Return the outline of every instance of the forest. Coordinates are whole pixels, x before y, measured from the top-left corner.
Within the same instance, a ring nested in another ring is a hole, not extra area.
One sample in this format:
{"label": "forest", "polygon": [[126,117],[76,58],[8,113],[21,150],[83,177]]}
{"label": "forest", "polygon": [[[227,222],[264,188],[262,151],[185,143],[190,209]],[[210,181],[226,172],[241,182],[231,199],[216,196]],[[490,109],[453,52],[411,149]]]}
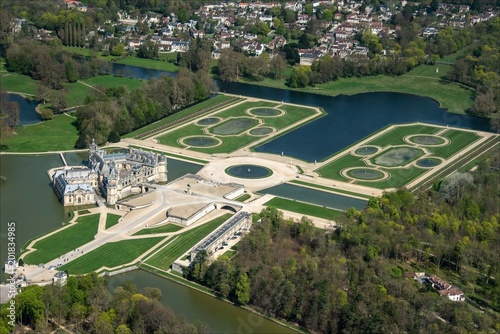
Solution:
{"label": "forest", "polygon": [[125,282],[110,292],[103,278],[94,273],[80,277],[69,277],[65,285],[56,284],[43,287],[35,285],[27,287],[15,298],[16,304],[16,324],[13,329],[8,323],[8,304],[3,305],[0,311],[0,333],[8,333],[12,331],[16,333],[49,333],[62,326],[74,333],[109,334],[156,333],[160,334],[183,333],[203,334],[209,332],[207,327],[202,324],[191,324],[182,317],[177,316],[168,308],[161,303],[161,291],[156,288],[145,288],[140,290],[131,282]]}
{"label": "forest", "polygon": [[[227,298],[241,305],[250,305],[265,314],[296,323],[314,332],[329,333],[491,333],[500,331],[500,257],[500,226],[498,222],[500,202],[500,151],[482,161],[477,171],[470,173],[456,173],[435,184],[429,191],[413,194],[403,189],[385,194],[380,198],[372,198],[364,210],[349,209],[344,218],[338,220],[336,229],[329,233],[314,227],[308,217],[297,221],[284,220],[281,212],[273,208],[266,208],[260,214],[261,220],[253,224],[252,231],[238,244],[238,254],[231,259],[223,256],[211,263],[206,258],[206,254],[199,254],[185,273],[186,277],[214,289],[221,298]],[[435,274],[459,287],[464,291],[468,301],[460,303],[450,301],[428,286],[405,277],[408,272],[424,272]]]}

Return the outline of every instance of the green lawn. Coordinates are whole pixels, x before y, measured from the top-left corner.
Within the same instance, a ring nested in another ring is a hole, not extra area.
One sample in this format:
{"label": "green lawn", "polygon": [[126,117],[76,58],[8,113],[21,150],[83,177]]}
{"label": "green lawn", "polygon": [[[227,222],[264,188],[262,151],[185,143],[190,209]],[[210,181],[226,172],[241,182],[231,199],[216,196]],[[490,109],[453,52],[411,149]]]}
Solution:
{"label": "green lawn", "polygon": [[173,224],[168,223],[168,224],[161,226],[153,228],[146,228],[139,231],[134,234],[135,235],[144,235],[162,233],[166,233],[175,232],[180,230],[184,228],[181,226]]}
{"label": "green lawn", "polygon": [[120,215],[112,214],[107,214],[106,221],[105,229],[108,229],[117,224],[118,224],[119,220],[121,217]]}
{"label": "green lawn", "polygon": [[215,116],[223,118],[234,117],[245,116],[249,116],[249,114],[245,113],[245,110],[252,108],[263,107],[275,107],[279,104],[275,103],[266,101],[247,101],[237,105],[220,112],[215,115]]}
{"label": "green lawn", "polygon": [[244,202],[251,197],[249,194],[244,194],[242,195],[235,199],[235,200],[240,202]]}
{"label": "green lawn", "polygon": [[36,152],[53,151],[74,149],[74,145],[78,138],[78,131],[72,123],[77,119],[64,115],[55,115],[53,119],[36,124],[23,126],[17,128],[16,133],[12,137],[1,142],[2,150],[12,152]]}
{"label": "green lawn", "polygon": [[68,107],[78,106],[83,104],[87,96],[92,94],[96,91],[91,87],[102,87],[107,88],[124,86],[129,90],[133,90],[141,87],[145,81],[144,80],[108,75],[102,75],[70,83],[64,83]]}
{"label": "green lawn", "polygon": [[340,173],[343,169],[350,167],[357,167],[355,166],[363,167],[367,165],[358,157],[350,154],[346,154],[334,160],[320,168],[316,170],[321,176],[326,178],[343,181],[347,181],[347,179],[343,177]]}
{"label": "green lawn", "polygon": [[218,227],[232,215],[226,214],[224,215],[193,229],[179,235],[174,241],[151,258],[146,263],[161,269],[168,269],[175,260],[188,251],[204,238]]}
{"label": "green lawn", "polygon": [[480,138],[479,136],[472,132],[450,129],[439,135],[450,140],[450,142],[448,145],[436,147],[428,147],[428,149],[434,156],[441,157],[447,159],[463,149]]}
{"label": "green lawn", "polygon": [[171,72],[177,72],[180,68],[175,64],[167,60],[169,59],[163,56],[164,60],[145,59],[134,56],[130,56],[114,61],[117,63],[146,68],[164,71]]}
{"label": "green lawn", "polygon": [[398,188],[406,186],[410,182],[417,178],[430,170],[427,168],[421,168],[414,166],[412,166],[406,169],[395,169],[385,170],[391,174],[390,178],[382,181],[374,182],[357,181],[354,183],[381,189],[392,188]]}
{"label": "green lawn", "polygon": [[415,134],[432,134],[438,132],[443,128],[424,125],[410,125],[408,126],[398,126],[366,143],[366,145],[372,145],[376,146],[383,147],[390,145],[394,146],[399,145],[408,144],[404,141],[404,137]]}
{"label": "green lawn", "polygon": [[5,68],[5,63],[0,63],[0,86],[4,91],[24,93],[25,94],[36,95],[38,81],[34,80],[30,77],[26,75],[22,75],[14,72],[8,72]]}
{"label": "green lawn", "polygon": [[[424,65],[418,66],[413,69],[406,74],[404,75],[409,76],[421,76],[436,79],[443,79],[448,72],[452,67],[451,65],[441,64],[436,64],[432,65]],[[438,72],[435,71],[437,70]]]}
{"label": "green lawn", "polygon": [[344,212],[324,207],[301,202],[293,200],[286,199],[278,197],[274,197],[274,198],[264,204],[264,205],[277,208],[283,210],[291,211],[309,216],[312,216],[331,220],[335,220],[340,216],[344,214]]}
{"label": "green lawn", "polygon": [[29,254],[24,257],[24,262],[28,264],[33,264],[46,263],[93,240],[98,228],[100,214],[94,214],[77,218],[77,223],[58,232],[35,243],[34,247],[36,251]]}
{"label": "green lawn", "polygon": [[128,138],[136,136],[140,134],[149,130],[154,129],[164,124],[175,121],[181,118],[192,114],[199,111],[215,105],[222,102],[226,101],[232,98],[232,96],[224,95],[217,95],[217,96],[201,102],[168,116],[161,120],[136,130],[123,136],[124,138]]}
{"label": "green lawn", "polygon": [[108,243],[92,251],[61,267],[60,270],[66,271],[70,274],[86,274],[97,270],[103,266],[111,268],[126,264],[134,260],[164,239],[163,237],[157,237],[155,238],[149,238],[126,240]]}
{"label": "green lawn", "polygon": [[[303,107],[292,105],[284,105],[278,108],[286,112],[284,115],[275,117],[262,117],[249,115],[245,111],[252,108],[263,107],[276,107],[278,104],[265,101],[245,102],[220,112],[213,115],[222,118],[220,122],[208,128],[209,135],[219,139],[223,142],[219,145],[214,147],[189,147],[189,149],[210,154],[217,153],[230,153],[249,145],[253,142],[261,139],[266,136],[254,136],[239,132],[248,130],[248,128],[238,132],[238,134],[221,135],[213,133],[224,126],[232,124],[230,118],[239,117],[254,117],[263,121],[265,125],[271,126],[279,130],[315,114],[315,110],[311,108]],[[182,144],[178,140],[184,137],[206,135],[204,131],[208,127],[199,125],[193,123],[181,127],[160,137],[156,138],[161,144],[182,148],[187,148],[187,145]],[[269,135],[274,136],[275,132]],[[258,126],[255,122],[254,126]]]}

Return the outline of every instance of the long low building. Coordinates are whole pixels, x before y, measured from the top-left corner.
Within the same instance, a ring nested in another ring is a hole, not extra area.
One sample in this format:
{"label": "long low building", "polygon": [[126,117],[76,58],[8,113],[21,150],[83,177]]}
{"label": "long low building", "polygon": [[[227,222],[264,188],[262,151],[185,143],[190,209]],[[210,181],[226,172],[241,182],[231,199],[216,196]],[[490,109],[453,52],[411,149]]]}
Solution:
{"label": "long low building", "polygon": [[217,229],[208,236],[192,249],[191,254],[191,261],[195,258],[198,253],[205,250],[209,257],[220,247],[232,237],[237,233],[242,231],[244,229],[248,229],[251,225],[252,221],[252,217],[250,213],[246,212],[239,212],[233,216],[225,222]]}

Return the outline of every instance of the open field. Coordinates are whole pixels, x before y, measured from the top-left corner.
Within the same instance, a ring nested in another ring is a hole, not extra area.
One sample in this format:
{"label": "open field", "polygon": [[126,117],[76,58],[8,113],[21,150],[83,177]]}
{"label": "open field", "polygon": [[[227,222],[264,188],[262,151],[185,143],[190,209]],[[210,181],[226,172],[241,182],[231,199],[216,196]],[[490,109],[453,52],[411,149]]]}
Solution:
{"label": "open field", "polygon": [[293,200],[286,199],[278,197],[274,197],[274,198],[263,204],[270,207],[274,207],[278,209],[290,211],[302,214],[309,216],[322,218],[332,220],[334,220],[338,217],[344,214],[342,211],[332,209]]}
{"label": "open field", "polygon": [[157,227],[153,228],[146,228],[139,231],[134,234],[134,236],[139,235],[145,235],[163,233],[167,233],[179,231],[179,230],[183,229],[183,226],[172,224],[169,223],[162,226]]}
{"label": "open field", "polygon": [[164,237],[156,237],[154,238],[149,238],[126,240],[115,242],[107,243],[96,249],[61,267],[60,270],[66,271],[70,274],[85,274],[95,271],[101,267],[104,266],[111,268],[126,264],[134,260],[164,239]]}
{"label": "open field", "polygon": [[[277,133],[271,131],[280,130],[314,114],[314,109],[292,105],[281,105],[266,101],[248,101],[209,116],[216,119],[216,124],[202,125],[198,122],[185,125],[157,138],[159,143],[170,146],[189,149],[206,153],[229,153],[237,150],[265,137],[273,136]],[[204,147],[201,145],[193,146],[183,141],[185,137],[201,136],[215,142]],[[277,110],[276,115],[267,116],[252,114],[253,108],[272,108]],[[257,135],[253,135],[249,134],[249,130],[259,128],[268,128],[271,127],[269,134]],[[200,116],[200,120],[205,119]]]}
{"label": "open field", "polygon": [[108,213],[106,219],[105,229],[109,229],[110,228],[117,224],[118,224],[119,220],[121,217],[120,215],[112,214]]}
{"label": "open field", "polygon": [[[438,101],[441,107],[447,109],[451,112],[463,114],[473,106],[475,96],[475,92],[458,84],[443,80],[442,76],[447,72],[446,65],[439,64],[435,65],[421,65],[403,76],[376,76],[356,78],[344,78],[331,82],[323,84],[319,84],[314,87],[309,87],[297,89],[291,89],[286,85],[286,79],[275,80],[267,78],[258,82],[243,82],[247,83],[264,86],[332,96],[341,95],[351,95],[368,92],[395,92],[411,94],[428,97]],[[439,67],[439,73],[435,73],[435,67]]]}
{"label": "open field", "polygon": [[173,262],[183,254],[188,251],[209,234],[213,231],[231,216],[230,214],[224,214],[224,215],[202,225],[179,235],[174,241],[151,258],[145,263],[162,269],[168,269]]}
{"label": "open field", "polygon": [[[162,57],[164,60],[145,59],[134,56],[130,56],[123,58],[113,61],[117,63],[146,68],[164,71],[171,72],[177,72],[180,68],[175,64],[168,61],[170,57]],[[176,60],[176,55],[175,58]]]}
{"label": "open field", "polygon": [[14,72],[8,72],[5,68],[5,63],[0,63],[0,86],[4,91],[15,92],[33,95],[36,95],[38,81],[34,80],[28,76],[19,74]]}
{"label": "open field", "polygon": [[[469,131],[439,127],[422,124],[408,125],[400,125],[394,127],[384,134],[372,136],[355,151],[356,155],[351,152],[349,147],[344,154],[315,170],[322,176],[329,179],[358,184],[381,189],[403,187],[433,168],[439,167],[442,160],[446,160],[454,156],[481,137]],[[417,140],[418,136],[410,138],[411,142],[404,141],[405,136],[422,134],[421,140],[428,140],[427,144],[421,143],[416,145],[412,140]],[[421,168],[417,163],[420,159],[425,160],[429,163],[436,162],[436,166],[430,165]],[[358,150],[363,150],[363,147],[373,148],[375,152],[368,152],[362,156],[358,156]],[[351,172],[358,175],[354,175],[349,171],[343,171],[352,168],[356,168]]]}
{"label": "open field", "polygon": [[32,264],[36,264],[48,262],[93,240],[98,228],[100,214],[95,214],[78,218],[77,223],[69,227],[39,241],[34,244],[34,246],[37,250],[27,255],[23,259],[25,263]]}
{"label": "open field", "polygon": [[18,127],[15,135],[1,142],[1,150],[12,152],[36,152],[53,151],[74,149],[74,145],[78,138],[78,132],[73,123],[76,119],[63,114],[61,115],[55,115],[53,119],[35,124]]}

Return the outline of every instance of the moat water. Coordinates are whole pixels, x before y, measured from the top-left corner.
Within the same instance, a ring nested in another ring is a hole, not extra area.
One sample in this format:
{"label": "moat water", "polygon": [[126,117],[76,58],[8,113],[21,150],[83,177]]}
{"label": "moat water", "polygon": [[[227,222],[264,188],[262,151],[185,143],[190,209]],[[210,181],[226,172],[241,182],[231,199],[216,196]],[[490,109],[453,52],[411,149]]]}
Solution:
{"label": "moat water", "polygon": [[35,108],[39,104],[37,101],[31,100],[26,99],[19,95],[15,94],[7,94],[7,99],[11,102],[16,102],[19,106],[20,114],[19,121],[19,125],[23,125],[34,124],[42,121],[40,114],[37,113]]}

